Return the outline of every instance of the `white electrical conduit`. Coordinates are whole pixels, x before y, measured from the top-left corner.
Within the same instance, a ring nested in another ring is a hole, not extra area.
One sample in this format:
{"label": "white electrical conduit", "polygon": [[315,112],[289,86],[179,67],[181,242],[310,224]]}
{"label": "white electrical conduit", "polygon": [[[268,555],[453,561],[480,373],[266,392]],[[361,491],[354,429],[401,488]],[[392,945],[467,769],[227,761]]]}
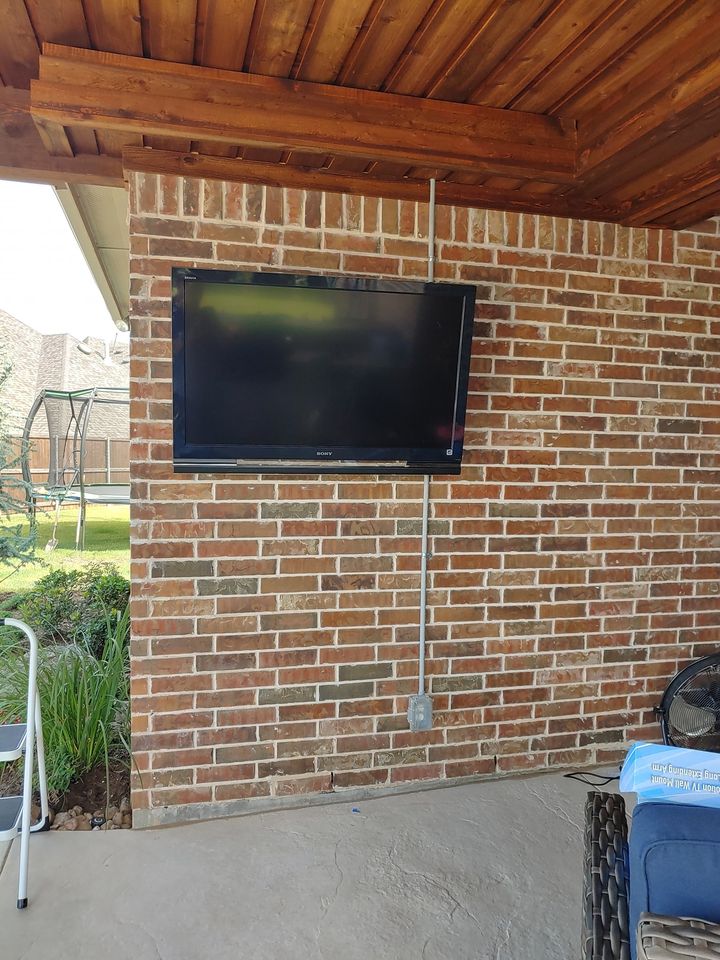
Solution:
{"label": "white electrical conduit", "polygon": [[[427,566],[429,557],[428,542],[430,477],[426,473],[423,478],[423,493],[421,545],[420,591],[418,694],[425,694],[426,638],[427,598]],[[428,281],[433,283],[434,277],[435,253],[435,190],[436,182],[433,177],[430,181],[428,233]]]}

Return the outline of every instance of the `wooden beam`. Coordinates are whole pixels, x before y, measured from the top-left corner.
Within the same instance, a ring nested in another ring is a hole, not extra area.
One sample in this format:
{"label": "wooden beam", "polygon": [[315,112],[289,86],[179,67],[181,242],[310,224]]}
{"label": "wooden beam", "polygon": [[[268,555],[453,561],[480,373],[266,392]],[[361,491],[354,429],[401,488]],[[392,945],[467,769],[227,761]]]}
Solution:
{"label": "wooden beam", "polygon": [[575,169],[576,132],[574,122],[540,115],[267,77],[50,45],[43,47],[39,79],[31,85],[31,112],[36,119],[55,123],[234,144],[315,151],[370,160],[393,160],[415,165],[542,179],[562,183],[572,182]]}
{"label": "wooden beam", "polygon": [[[284,187],[410,200],[428,201],[429,185],[427,180],[404,178],[386,180],[362,174],[334,173],[330,170],[201,155],[194,153],[179,153],[149,149],[128,149],[123,152],[124,169],[129,170]],[[543,214],[553,216],[620,222],[629,210],[629,205],[607,205],[579,200],[564,196],[499,191],[457,182],[441,181],[436,184],[436,201],[442,204]]]}
{"label": "wooden beam", "polygon": [[87,183],[103,185],[124,186],[124,182],[121,161],[117,158],[86,154],[51,156],[44,146],[29,112],[29,92],[10,88],[0,88],[0,179],[56,184],[71,183]]}

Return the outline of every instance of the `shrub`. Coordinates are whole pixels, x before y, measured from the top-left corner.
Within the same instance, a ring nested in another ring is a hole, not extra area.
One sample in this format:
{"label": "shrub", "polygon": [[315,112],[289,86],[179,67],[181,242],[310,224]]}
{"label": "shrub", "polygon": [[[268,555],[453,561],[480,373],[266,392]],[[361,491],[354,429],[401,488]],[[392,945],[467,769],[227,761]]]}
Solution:
{"label": "shrub", "polygon": [[129,600],[129,582],[113,566],[106,564],[94,564],[81,569],[67,570],[55,570],[39,580],[32,589],[13,601],[17,617],[27,622],[36,632],[41,642],[82,644],[96,656],[100,656],[106,641],[108,617],[115,620],[126,608]]}
{"label": "shrub", "polygon": [[[63,794],[72,781],[102,762],[107,766],[109,757],[119,755],[127,757],[129,736],[129,678],[128,653],[129,613],[126,606],[118,619],[106,616],[103,646],[98,657],[85,642],[41,648],[38,665],[38,688],[43,722],[48,788],[52,794]],[[18,643],[11,655],[6,657],[0,677],[0,717],[25,717],[27,690],[27,658]]]}

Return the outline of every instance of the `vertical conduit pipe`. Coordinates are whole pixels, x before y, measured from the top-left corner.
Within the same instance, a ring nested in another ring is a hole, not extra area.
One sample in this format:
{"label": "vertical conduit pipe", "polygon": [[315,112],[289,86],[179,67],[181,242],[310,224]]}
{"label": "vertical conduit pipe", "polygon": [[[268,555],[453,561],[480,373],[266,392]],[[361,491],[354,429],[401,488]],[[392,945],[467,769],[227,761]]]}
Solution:
{"label": "vertical conduit pipe", "polygon": [[[423,492],[421,546],[419,632],[418,694],[425,694],[426,636],[427,598],[427,567],[429,556],[428,543],[430,477],[426,473],[423,478]],[[432,177],[430,184],[428,230],[428,281],[432,282],[434,278],[435,252],[435,191],[436,181]]]}

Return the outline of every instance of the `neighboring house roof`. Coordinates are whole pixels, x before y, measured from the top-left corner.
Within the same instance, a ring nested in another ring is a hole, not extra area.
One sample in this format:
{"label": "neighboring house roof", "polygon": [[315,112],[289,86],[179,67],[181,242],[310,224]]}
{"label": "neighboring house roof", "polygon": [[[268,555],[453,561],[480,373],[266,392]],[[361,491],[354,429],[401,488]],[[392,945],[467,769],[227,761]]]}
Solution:
{"label": "neighboring house roof", "polygon": [[[0,309],[0,365],[10,364],[11,370],[9,378],[0,400],[9,416],[11,432],[18,435],[22,432],[27,415],[36,396],[43,389],[74,390],[97,386],[112,387],[127,387],[129,382],[128,343],[116,343],[111,364],[105,362],[106,342],[98,338],[88,338],[85,342],[92,351],[90,355],[80,351],[77,338],[68,334],[55,334],[43,335],[10,314]],[[113,437],[127,436],[127,407],[116,408],[117,416],[113,415],[111,428],[107,415],[101,412],[93,419],[97,427],[93,435],[104,435],[107,429]],[[38,435],[42,435],[44,426],[38,417]]]}

